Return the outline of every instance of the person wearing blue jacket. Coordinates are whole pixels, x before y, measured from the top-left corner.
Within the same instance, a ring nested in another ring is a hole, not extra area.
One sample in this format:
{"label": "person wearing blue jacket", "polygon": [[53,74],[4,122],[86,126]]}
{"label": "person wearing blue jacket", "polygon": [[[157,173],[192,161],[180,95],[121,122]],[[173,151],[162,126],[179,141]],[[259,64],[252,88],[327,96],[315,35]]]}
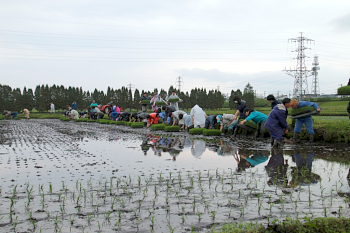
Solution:
{"label": "person wearing blue jacket", "polygon": [[[314,140],[314,135],[315,133],[313,127],[313,122],[312,117],[310,114],[309,116],[298,118],[297,117],[294,129],[293,141],[296,142],[298,141],[298,137],[300,132],[301,132],[302,126],[304,123],[310,138],[310,142],[313,142]],[[291,100],[291,107],[294,109],[300,108],[308,106],[314,107],[317,111],[321,111],[321,109],[318,105],[317,103],[305,101],[297,101],[296,99],[292,99],[294,100]]]}
{"label": "person wearing blue jacket", "polygon": [[282,146],[282,136],[285,132],[287,135],[289,127],[286,120],[288,113],[288,108],[292,105],[290,104],[291,100],[292,99],[286,98],[282,100],[282,104],[277,104],[270,113],[267,118],[264,126],[269,132],[271,136],[271,144],[276,147]]}
{"label": "person wearing blue jacket", "polygon": [[215,115],[210,115],[206,118],[205,123],[205,128],[208,129],[209,129],[209,125],[210,127],[210,129],[215,129],[215,124],[217,120],[216,118],[217,114],[213,114]]}
{"label": "person wearing blue jacket", "polygon": [[76,101],[73,101],[72,106],[71,104],[72,109],[77,110],[77,105]]}

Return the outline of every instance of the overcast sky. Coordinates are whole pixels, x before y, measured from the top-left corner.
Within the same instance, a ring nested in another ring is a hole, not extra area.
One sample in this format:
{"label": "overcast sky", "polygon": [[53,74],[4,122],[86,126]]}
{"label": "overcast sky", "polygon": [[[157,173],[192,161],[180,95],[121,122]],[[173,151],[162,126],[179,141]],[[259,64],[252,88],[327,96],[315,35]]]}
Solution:
{"label": "overcast sky", "polygon": [[[283,1],[260,1],[217,1],[209,0],[191,1],[187,0],[169,1],[91,1],[87,0],[73,1],[62,0],[58,1],[7,1],[1,0],[0,8],[0,83],[16,87],[34,88],[38,84],[59,85],[81,87],[85,90],[97,89],[106,91],[108,85],[116,89],[131,84],[139,90],[168,89],[170,85],[175,85],[176,78],[180,76],[183,80],[182,91],[188,91],[195,87],[211,89],[219,88],[224,93],[243,88],[249,81],[259,95],[273,93],[288,94],[293,91],[294,78],[285,74],[284,69],[294,69],[296,62],[295,43],[288,42],[288,39],[299,37],[301,31],[305,37],[315,41],[305,45],[311,50],[306,50],[306,65],[310,70],[313,57],[318,54],[320,66],[319,77],[321,93],[335,93],[340,84],[346,85],[350,76],[350,0],[316,1],[303,0]],[[312,77],[308,77],[309,90],[311,93]]]}

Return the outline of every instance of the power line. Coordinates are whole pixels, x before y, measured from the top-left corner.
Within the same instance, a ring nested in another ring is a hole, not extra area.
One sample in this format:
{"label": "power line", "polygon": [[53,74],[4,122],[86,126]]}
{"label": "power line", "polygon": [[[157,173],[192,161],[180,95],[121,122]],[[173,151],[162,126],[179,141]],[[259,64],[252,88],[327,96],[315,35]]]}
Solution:
{"label": "power line", "polygon": [[176,86],[178,87],[178,91],[181,92],[181,89],[183,85],[182,82],[183,84],[183,79],[179,76],[176,80]]}

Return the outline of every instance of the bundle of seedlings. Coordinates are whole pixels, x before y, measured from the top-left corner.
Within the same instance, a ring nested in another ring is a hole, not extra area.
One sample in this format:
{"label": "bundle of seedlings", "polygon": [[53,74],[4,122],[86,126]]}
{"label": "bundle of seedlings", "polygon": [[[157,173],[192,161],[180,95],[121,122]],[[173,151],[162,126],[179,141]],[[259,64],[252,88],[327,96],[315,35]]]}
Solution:
{"label": "bundle of seedlings", "polygon": [[164,130],[167,132],[178,132],[180,129],[180,127],[178,126],[165,126]]}
{"label": "bundle of seedlings", "polygon": [[111,121],[106,119],[99,119],[95,122],[102,124],[110,124]]}
{"label": "bundle of seedlings", "polygon": [[150,104],[150,100],[143,100],[142,99],[141,104]]}
{"label": "bundle of seedlings", "polygon": [[61,116],[59,119],[63,121],[70,121],[70,119],[65,117]]}
{"label": "bundle of seedlings", "polygon": [[338,89],[337,91],[338,95],[350,95],[350,86],[344,86],[339,88]]}
{"label": "bundle of seedlings", "polygon": [[179,102],[179,98],[170,98],[172,99],[168,99],[168,102]]}
{"label": "bundle of seedlings", "polygon": [[[251,121],[246,121],[244,124],[245,127],[249,129],[253,129],[256,130],[257,129],[257,125]],[[243,119],[242,119],[238,121],[243,121]]]}
{"label": "bundle of seedlings", "polygon": [[156,102],[155,105],[158,106],[162,106],[167,104],[164,102]]}
{"label": "bundle of seedlings", "polygon": [[221,131],[216,129],[204,129],[203,131],[203,135],[208,136],[219,136],[221,135]]}
{"label": "bundle of seedlings", "polygon": [[289,110],[289,114],[293,117],[296,117],[300,115],[310,113],[310,115],[313,115],[319,113],[314,107],[308,106],[304,106],[306,107],[296,108],[298,109],[293,109]]}
{"label": "bundle of seedlings", "polygon": [[134,122],[130,125],[132,129],[133,128],[143,128],[144,127],[144,123],[142,122]]}
{"label": "bundle of seedlings", "polygon": [[133,122],[125,122],[126,127],[127,126],[131,126],[131,124],[135,123]]}
{"label": "bundle of seedlings", "polygon": [[203,130],[205,130],[205,128],[193,128],[189,130],[189,133],[195,135],[203,134]]}
{"label": "bundle of seedlings", "polygon": [[166,126],[166,124],[152,124],[151,127],[152,130],[164,130],[164,129]]}

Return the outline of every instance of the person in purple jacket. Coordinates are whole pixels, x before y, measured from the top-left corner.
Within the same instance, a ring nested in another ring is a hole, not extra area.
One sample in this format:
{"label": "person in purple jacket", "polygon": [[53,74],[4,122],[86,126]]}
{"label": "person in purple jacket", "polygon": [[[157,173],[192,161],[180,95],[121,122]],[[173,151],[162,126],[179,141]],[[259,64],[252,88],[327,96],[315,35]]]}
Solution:
{"label": "person in purple jacket", "polygon": [[[312,117],[310,114],[309,116],[298,118],[296,120],[293,137],[293,141],[296,142],[298,142],[298,136],[301,131],[303,123],[305,126],[310,137],[310,142],[313,142],[314,140],[314,135],[315,133],[313,127],[313,122]],[[294,100],[291,100],[291,106],[294,110],[295,109],[308,106],[314,107],[317,111],[321,111],[321,109],[318,105],[317,103],[305,101],[297,101],[296,99],[292,99]]]}
{"label": "person in purple jacket", "polygon": [[283,99],[281,104],[277,104],[272,110],[268,116],[265,123],[265,127],[269,132],[271,136],[271,145],[277,147],[282,146],[282,136],[285,132],[287,135],[289,127],[286,120],[288,114],[288,110],[287,109],[292,105],[290,104],[291,100],[292,99],[286,98],[284,99]]}

